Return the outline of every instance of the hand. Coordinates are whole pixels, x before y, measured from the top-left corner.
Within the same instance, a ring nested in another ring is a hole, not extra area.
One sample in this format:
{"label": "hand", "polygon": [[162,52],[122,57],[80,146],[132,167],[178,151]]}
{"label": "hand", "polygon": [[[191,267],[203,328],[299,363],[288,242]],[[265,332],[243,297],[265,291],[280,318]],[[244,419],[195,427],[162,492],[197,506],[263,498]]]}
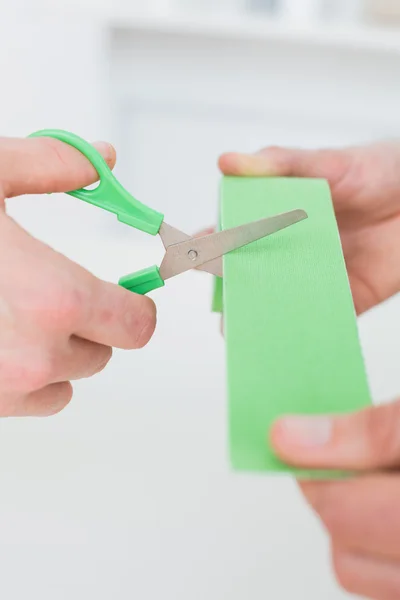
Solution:
{"label": "hand", "polygon": [[[271,442],[277,454],[287,463],[306,468],[328,468],[358,471],[364,476],[343,481],[300,483],[304,494],[324,523],[331,540],[334,569],[340,584],[349,592],[376,600],[400,600],[400,474],[395,470],[400,468],[400,402],[369,410],[350,416],[330,418],[288,417],[277,422],[271,433]],[[255,155],[227,154],[220,158],[220,167],[225,174],[243,176],[274,176],[322,177],[329,181],[357,313],[361,313],[400,291],[399,261],[400,257],[400,144],[383,143],[370,146],[340,150],[308,151],[274,148],[264,150]]]}
{"label": "hand", "polygon": [[272,430],[271,439],[277,454],[287,463],[302,467],[343,469],[359,471],[362,476],[344,481],[318,482],[305,482],[301,484],[304,494],[323,522],[330,537],[335,572],[339,582],[348,592],[376,600],[400,600],[400,475],[398,470],[400,466],[400,401],[392,404],[370,409],[354,415],[334,418],[287,418],[278,422]]}
{"label": "hand", "polygon": [[375,145],[337,150],[319,150],[313,151],[277,148],[267,148],[254,155],[226,154],[220,158],[220,166],[224,174],[243,176],[275,176],[315,177],[327,179],[330,185],[356,310],[361,313],[397,293],[400,289],[400,143],[381,143]]}
{"label": "hand", "polygon": [[[35,138],[23,140],[0,139],[0,416],[45,416],[57,413],[67,405],[73,395],[69,381],[91,376],[103,369],[110,359],[113,346],[126,349],[140,348],[149,341],[155,326],[155,306],[149,298],[135,295],[115,285],[101,281],[79,266],[32,237],[5,214],[5,199],[18,195],[68,191],[88,185],[96,181],[97,175],[90,163],[76,150],[56,140]],[[97,146],[111,167],[115,165],[115,153],[110,145],[102,143]]]}

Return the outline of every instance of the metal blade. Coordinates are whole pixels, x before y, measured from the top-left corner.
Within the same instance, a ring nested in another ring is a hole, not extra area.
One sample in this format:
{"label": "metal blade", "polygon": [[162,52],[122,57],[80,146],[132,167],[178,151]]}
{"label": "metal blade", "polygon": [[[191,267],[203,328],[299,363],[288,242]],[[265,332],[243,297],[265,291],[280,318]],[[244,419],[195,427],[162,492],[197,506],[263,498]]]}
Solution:
{"label": "metal blade", "polygon": [[[164,222],[163,223],[159,231],[160,236],[165,249],[167,250],[170,246],[192,239],[192,237],[171,226]],[[203,265],[199,265],[196,269],[204,271],[215,276],[222,277],[223,275],[223,269],[222,258],[220,257]],[[196,268],[192,266],[191,268]]]}
{"label": "metal blade", "polygon": [[165,280],[189,270],[198,268],[228,253],[279,231],[307,218],[307,213],[302,210],[294,210],[289,212],[267,218],[231,229],[198,238],[192,238],[167,247],[165,256],[160,268],[161,277]]}
{"label": "metal blade", "polygon": [[171,226],[164,222],[163,222],[160,228],[159,233],[160,236],[165,249],[166,251],[169,246],[177,244],[186,241],[192,237]]}

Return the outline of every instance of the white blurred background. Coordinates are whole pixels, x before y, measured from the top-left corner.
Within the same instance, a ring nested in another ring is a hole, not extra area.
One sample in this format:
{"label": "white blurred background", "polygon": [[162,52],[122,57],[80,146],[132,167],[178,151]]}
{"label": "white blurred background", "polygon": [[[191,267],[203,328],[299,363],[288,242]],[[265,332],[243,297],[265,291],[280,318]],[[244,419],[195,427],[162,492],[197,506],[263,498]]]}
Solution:
{"label": "white blurred background", "polygon": [[[325,536],[288,478],[241,477],[230,473],[226,450],[224,350],[217,317],[210,314],[211,277],[189,273],[154,294],[159,309],[159,328],[151,345],[142,352],[116,353],[110,369],[93,380],[77,384],[74,403],[62,414],[47,421],[3,421],[0,425],[0,596],[8,600],[120,599],[223,600],[339,600],[345,597],[333,580]],[[363,142],[400,134],[400,1],[310,0],[141,0],[0,0],[0,133],[22,137],[39,128],[66,128],[92,140],[101,138],[113,141],[119,152],[118,176],[137,197],[168,215],[168,221],[190,232],[214,222],[218,191],[217,157],[223,150],[256,150],[267,144],[287,144],[311,147]],[[157,262],[162,255],[159,242],[116,222],[112,217],[67,196],[16,199],[9,203],[9,211],[30,231],[105,279],[117,281],[120,275]],[[378,402],[399,394],[400,304],[396,298],[360,320],[360,330],[374,398]]]}

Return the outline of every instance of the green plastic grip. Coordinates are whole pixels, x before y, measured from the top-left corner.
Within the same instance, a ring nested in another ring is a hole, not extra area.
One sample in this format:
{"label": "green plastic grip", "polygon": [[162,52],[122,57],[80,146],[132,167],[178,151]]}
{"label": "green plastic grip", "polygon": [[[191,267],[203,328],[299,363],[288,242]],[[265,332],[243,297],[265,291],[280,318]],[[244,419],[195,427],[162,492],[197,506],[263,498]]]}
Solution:
{"label": "green plastic grip", "polygon": [[157,235],[164,219],[164,215],[144,205],[134,198],[118,181],[99,152],[89,143],[74,134],[62,130],[48,129],[33,133],[28,137],[48,137],[57,139],[77,149],[89,160],[98,173],[100,181],[98,187],[92,190],[83,189],[67,192],[72,196],[115,214],[120,221],[142,231],[153,235]]}
{"label": "green plastic grip", "polygon": [[158,266],[153,266],[135,273],[130,274],[121,278],[119,282],[119,285],[132,292],[137,294],[144,295],[156,289],[163,287],[165,284],[160,274]]}

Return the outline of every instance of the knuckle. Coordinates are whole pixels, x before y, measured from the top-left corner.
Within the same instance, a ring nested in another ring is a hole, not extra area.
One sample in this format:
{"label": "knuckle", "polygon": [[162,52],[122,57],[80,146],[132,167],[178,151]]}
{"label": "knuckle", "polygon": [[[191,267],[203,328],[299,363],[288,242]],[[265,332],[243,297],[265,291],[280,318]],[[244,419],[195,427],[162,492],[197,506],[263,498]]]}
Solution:
{"label": "knuckle", "polygon": [[5,418],[16,417],[21,416],[21,408],[22,402],[20,396],[12,393],[4,394],[2,393],[0,397],[0,418]]}
{"label": "knuckle", "polygon": [[148,298],[142,297],[140,302],[136,310],[128,310],[125,314],[125,318],[126,324],[131,334],[133,348],[139,349],[144,347],[150,340],[154,332],[156,324],[156,308],[154,302]]}
{"label": "knuckle", "polygon": [[59,191],[59,174],[60,168],[66,170],[67,166],[63,158],[63,145],[56,139],[43,137],[36,140],[37,145],[40,146],[42,155],[45,159],[40,162],[40,167],[43,172],[42,180],[55,191]]}
{"label": "knuckle", "polygon": [[265,154],[282,151],[281,150],[283,149],[280,146],[276,145],[269,145],[261,148],[258,152],[258,154],[264,155]]}
{"label": "knuckle", "polygon": [[60,287],[49,292],[47,300],[43,305],[42,318],[52,329],[61,330],[73,328],[81,319],[84,303],[83,294],[77,289],[72,289]]}
{"label": "knuckle", "polygon": [[283,151],[283,149],[281,146],[277,145],[270,145],[263,148],[262,147],[261,153],[278,153]]}
{"label": "knuckle", "polygon": [[268,159],[268,164],[273,166],[273,171],[280,174],[291,175],[295,175],[294,162],[293,153],[289,151],[284,147],[275,145],[272,145],[262,149],[259,153],[262,157]]}
{"label": "knuckle", "polygon": [[46,357],[42,357],[42,358],[33,363],[26,367],[24,375],[24,379],[29,389],[34,390],[38,390],[43,388],[47,386],[51,381],[52,375],[54,368],[51,359]]}
{"label": "knuckle", "polygon": [[274,162],[279,162],[287,158],[287,151],[283,147],[276,145],[271,145],[261,149],[258,154],[262,156],[266,156],[267,157]]}
{"label": "knuckle", "polygon": [[27,357],[21,357],[17,360],[10,361],[2,365],[2,384],[10,390],[25,393],[41,389],[47,386],[51,379],[51,375],[53,370],[53,366],[48,358],[32,355]]}
{"label": "knuckle", "polygon": [[[46,178],[48,183],[50,182],[54,191],[63,191],[63,187],[60,181],[60,173],[68,174],[72,189],[82,187],[82,178],[86,179],[86,185],[94,182],[98,180],[98,175],[92,165],[86,161],[82,160],[82,156],[66,145],[56,139],[50,138],[42,138],[42,141],[48,154],[49,158],[46,165]],[[106,160],[109,165],[114,163],[115,153],[111,148],[107,149]],[[74,169],[73,166],[78,167]]]}
{"label": "knuckle", "polygon": [[47,138],[43,138],[40,140],[48,154],[51,159],[49,162],[53,167],[52,173],[53,177],[54,186],[56,186],[58,181],[57,173],[59,168],[66,169],[69,167],[65,159],[63,154],[64,148],[62,144],[57,140],[49,137]]}

